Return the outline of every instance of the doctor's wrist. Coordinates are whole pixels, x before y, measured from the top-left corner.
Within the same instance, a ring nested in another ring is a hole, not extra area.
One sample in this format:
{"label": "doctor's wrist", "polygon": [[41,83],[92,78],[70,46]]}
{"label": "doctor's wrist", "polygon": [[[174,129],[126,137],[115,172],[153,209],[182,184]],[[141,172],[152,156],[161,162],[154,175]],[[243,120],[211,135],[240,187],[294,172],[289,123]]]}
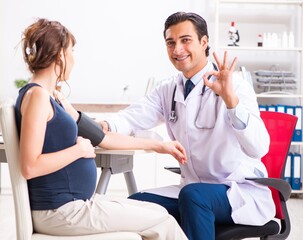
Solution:
{"label": "doctor's wrist", "polygon": [[232,97],[224,100],[224,101],[226,105],[227,109],[232,109],[236,108],[237,104],[238,106],[239,100],[237,96],[234,97]]}

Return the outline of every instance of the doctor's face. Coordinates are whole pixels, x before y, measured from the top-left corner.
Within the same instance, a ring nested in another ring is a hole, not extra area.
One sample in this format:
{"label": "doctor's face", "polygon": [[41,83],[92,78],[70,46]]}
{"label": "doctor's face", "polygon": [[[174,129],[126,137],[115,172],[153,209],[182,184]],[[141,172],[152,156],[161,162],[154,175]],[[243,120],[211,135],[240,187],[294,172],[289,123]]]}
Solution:
{"label": "doctor's face", "polygon": [[203,36],[199,42],[199,40],[194,25],[189,20],[170,26],[166,31],[165,38],[168,56],[169,56],[170,60],[177,70],[182,71],[185,77],[190,78],[202,69],[206,65],[207,59],[205,54],[205,50],[208,45],[208,41],[207,36]]}

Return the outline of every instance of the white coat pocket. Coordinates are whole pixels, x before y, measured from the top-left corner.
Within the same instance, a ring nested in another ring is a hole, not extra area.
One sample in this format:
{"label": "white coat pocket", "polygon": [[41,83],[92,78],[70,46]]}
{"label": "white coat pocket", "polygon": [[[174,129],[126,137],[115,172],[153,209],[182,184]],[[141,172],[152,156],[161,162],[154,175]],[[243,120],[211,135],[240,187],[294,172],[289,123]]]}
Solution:
{"label": "white coat pocket", "polygon": [[195,122],[196,127],[199,129],[213,129],[216,123],[217,117],[218,98],[219,98],[214,92],[209,89],[201,96],[201,104],[198,110],[197,116]]}

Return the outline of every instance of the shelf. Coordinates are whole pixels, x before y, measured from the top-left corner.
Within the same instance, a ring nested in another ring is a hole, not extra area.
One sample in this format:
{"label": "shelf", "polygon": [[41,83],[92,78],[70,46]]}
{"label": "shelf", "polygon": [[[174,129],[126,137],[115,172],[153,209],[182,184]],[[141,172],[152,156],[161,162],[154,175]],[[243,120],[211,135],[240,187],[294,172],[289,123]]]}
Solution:
{"label": "shelf", "polygon": [[236,51],[234,50],[245,51],[282,51],[291,52],[295,51],[302,52],[303,50],[302,48],[274,48],[256,47],[244,47],[238,46],[240,47],[234,46],[219,46],[218,49],[221,50],[229,50]]}
{"label": "shelf", "polygon": [[255,95],[259,98],[302,98],[303,96],[298,94],[288,94],[290,95],[284,94],[257,94]]}
{"label": "shelf", "polygon": [[[214,17],[215,21],[215,33],[213,49],[219,52],[228,51],[230,55],[236,55],[241,62],[241,66],[245,66],[246,70],[251,73],[265,69],[270,70],[272,65],[279,65],[281,70],[290,72],[295,75],[296,89],[278,91],[275,87],[271,92],[262,92],[262,90],[268,90],[268,88],[257,89],[258,85],[262,80],[257,81],[258,76],[251,76],[256,92],[257,101],[259,105],[303,105],[303,32],[302,28],[303,24],[303,0],[217,0]],[[228,46],[227,44],[233,41],[228,38],[227,32],[230,28],[230,22],[235,22],[240,34],[240,39],[239,46]],[[262,33],[277,33],[277,40],[269,44],[264,43],[264,47],[257,47],[258,35]],[[293,46],[290,48],[282,48],[282,41],[283,31],[289,35],[290,31],[294,33],[294,42],[288,46]],[[303,156],[303,142],[291,142],[292,150],[299,153]],[[303,189],[290,191],[293,194],[303,194]],[[301,163],[301,176],[303,173],[303,166]]]}
{"label": "shelf", "polygon": [[220,0],[220,3],[231,3],[248,4],[276,4],[299,5],[303,4],[303,1],[299,1],[291,0],[287,1],[283,0],[284,1],[274,0],[268,0],[264,1],[260,0],[245,0],[247,1],[239,0]]}
{"label": "shelf", "polygon": [[291,194],[303,194],[303,189],[299,190],[293,190],[292,189]]}

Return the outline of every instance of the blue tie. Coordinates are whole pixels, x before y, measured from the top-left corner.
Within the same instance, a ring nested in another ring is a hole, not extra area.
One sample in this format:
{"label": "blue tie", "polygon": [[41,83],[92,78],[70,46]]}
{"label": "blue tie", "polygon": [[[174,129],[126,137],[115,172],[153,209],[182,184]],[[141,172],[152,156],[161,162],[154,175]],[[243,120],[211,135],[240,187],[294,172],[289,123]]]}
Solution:
{"label": "blue tie", "polygon": [[191,91],[195,86],[191,80],[189,79],[188,79],[185,84],[185,88],[184,99],[186,99],[186,98]]}

